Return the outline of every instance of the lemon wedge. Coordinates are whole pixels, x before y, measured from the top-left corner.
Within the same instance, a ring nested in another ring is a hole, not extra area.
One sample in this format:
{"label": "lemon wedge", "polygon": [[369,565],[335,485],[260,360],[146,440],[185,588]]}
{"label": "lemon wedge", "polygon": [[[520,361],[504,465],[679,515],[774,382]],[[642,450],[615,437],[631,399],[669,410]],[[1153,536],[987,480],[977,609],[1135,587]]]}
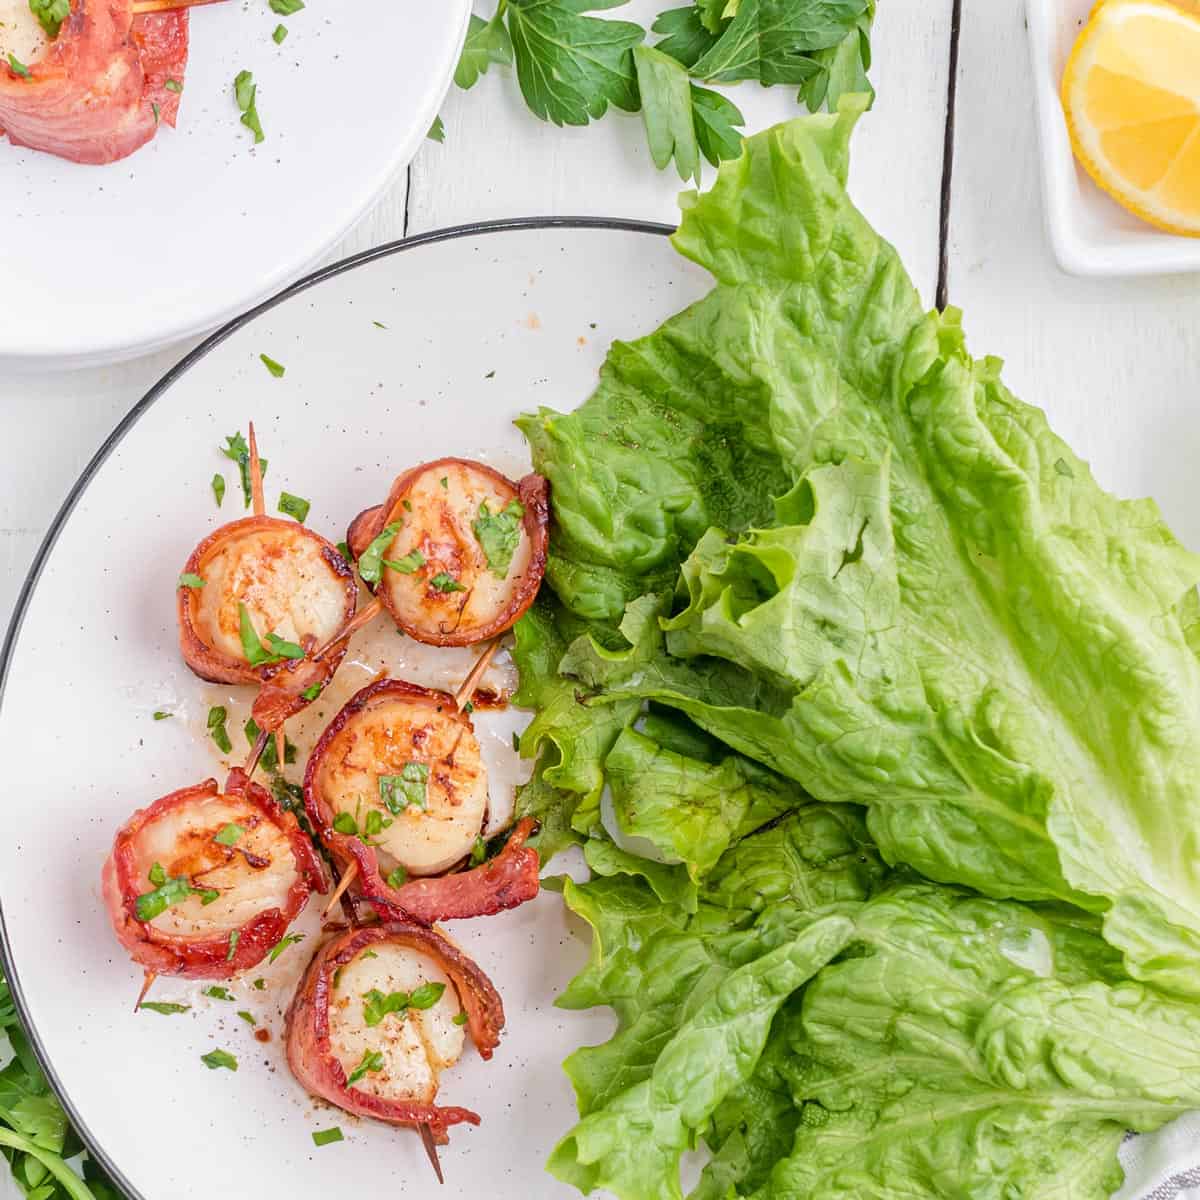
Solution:
{"label": "lemon wedge", "polygon": [[1200,236],[1200,16],[1166,0],[1101,0],[1073,49],[1062,82],[1062,100],[1074,153],[1098,185],[1129,210],[1158,227],[1183,235]]}

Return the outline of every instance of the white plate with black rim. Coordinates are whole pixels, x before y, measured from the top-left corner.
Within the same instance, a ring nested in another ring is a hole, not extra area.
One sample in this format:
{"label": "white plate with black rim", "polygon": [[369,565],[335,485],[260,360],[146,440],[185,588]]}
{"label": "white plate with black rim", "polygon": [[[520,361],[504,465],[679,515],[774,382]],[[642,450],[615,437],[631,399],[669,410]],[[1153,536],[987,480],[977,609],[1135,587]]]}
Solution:
{"label": "white plate with black rim", "polygon": [[[540,403],[569,409],[587,397],[610,341],[642,334],[709,289],[708,276],[672,251],[663,227],[588,219],[500,223],[445,231],[378,250],[319,273],[221,330],[175,368],[131,411],[88,467],[55,520],[20,596],[0,663],[0,750],[7,772],[6,836],[0,840],[0,923],[5,970],[43,1066],[89,1148],[133,1200],[210,1200],[214,1196],[283,1196],[304,1200],[356,1194],[431,1194],[435,1185],[418,1136],[346,1115],[309,1099],[287,1070],[280,1040],[283,1010],[315,943],[315,908],[306,915],[309,938],[264,970],[266,990],[233,984],[237,1003],[208,999],[197,984],[160,979],[154,996],[194,1006],[182,1016],[132,1012],[141,976],[116,943],[100,897],[99,871],[116,829],[136,809],[169,791],[221,773],[222,763],[203,726],[209,705],[226,704],[238,758],[248,691],[203,684],[180,663],[175,630],[175,580],[192,546],[217,524],[241,513],[240,488],[218,446],[253,418],[265,458],[269,508],[283,489],[311,500],[308,524],[336,541],[352,516],[383,497],[395,473],[442,454],[484,459],[512,475],[528,465],[527,450],[511,419]],[[506,1036],[490,1064],[471,1052],[444,1077],[438,1103],[467,1105],[483,1116],[480,1128],[457,1127],[442,1154],[448,1196],[520,1199],[574,1195],[542,1170],[550,1149],[575,1120],[574,1099],[559,1063],[577,1045],[604,1040],[613,1026],[608,1012],[564,1013],[552,1001],[587,958],[588,937],[570,926],[557,894],[547,893],[516,911],[449,927],[498,986],[508,1014]],[[462,660],[420,653],[384,624],[351,651],[336,684],[347,695],[382,664],[435,685],[461,673]],[[511,796],[515,755],[503,749],[519,714],[492,714],[493,800]],[[200,1057],[216,1047],[236,1054],[239,1071],[207,1070]],[[337,1124],[345,1141],[317,1148],[311,1134]],[[231,485],[218,511],[208,483],[223,470]],[[264,1045],[235,1013],[247,1008],[271,1038]],[[262,353],[287,368],[278,380],[263,367]]]}
{"label": "white plate with black rim", "polygon": [[[397,175],[423,142],[450,82],[470,15],[470,0],[358,0],[352,5],[316,0],[287,18],[288,38],[278,45],[271,34],[282,19],[262,0],[246,5],[232,1],[194,9],[190,23],[190,52],[177,129],[164,129],[134,156],[106,166],[83,166],[0,142],[0,369],[39,370],[103,363],[147,352],[213,328],[285,286],[329,251]],[[266,136],[260,146],[241,124],[232,83],[241,70],[251,70],[258,87],[257,105]]]}

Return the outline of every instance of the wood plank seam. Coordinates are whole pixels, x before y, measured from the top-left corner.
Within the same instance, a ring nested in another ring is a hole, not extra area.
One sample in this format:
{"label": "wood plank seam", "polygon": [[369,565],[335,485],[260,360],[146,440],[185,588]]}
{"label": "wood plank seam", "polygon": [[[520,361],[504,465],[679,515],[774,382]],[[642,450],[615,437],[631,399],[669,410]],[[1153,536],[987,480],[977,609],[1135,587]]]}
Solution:
{"label": "wood plank seam", "polygon": [[938,310],[944,310],[948,303],[948,248],[950,227],[953,179],[959,48],[962,11],[962,0],[953,0],[950,35],[950,46],[939,221],[938,274],[935,302]]}

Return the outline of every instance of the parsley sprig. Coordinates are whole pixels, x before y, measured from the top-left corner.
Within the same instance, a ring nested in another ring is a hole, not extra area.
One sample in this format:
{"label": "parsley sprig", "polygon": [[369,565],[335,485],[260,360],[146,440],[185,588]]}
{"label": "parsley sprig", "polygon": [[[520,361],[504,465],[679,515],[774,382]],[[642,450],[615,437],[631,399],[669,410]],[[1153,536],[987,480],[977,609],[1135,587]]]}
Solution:
{"label": "parsley sprig", "polygon": [[842,93],[869,90],[870,36],[877,0],[699,0],[660,12],[651,27],[658,40],[647,45],[647,31],[635,23],[589,15],[588,11],[619,7],[625,0],[499,0],[490,20],[473,15],[454,79],[460,89],[469,89],[493,66],[513,66],[525,104],[536,116],[559,125],[585,125],[604,116],[611,106],[629,113],[641,111],[653,162],[662,170],[673,160],[681,179],[699,179],[702,158],[715,165],[740,153],[742,114],[728,98],[699,84],[723,84],[747,80],[798,87],[798,101],[814,111],[824,107],[834,110]]}

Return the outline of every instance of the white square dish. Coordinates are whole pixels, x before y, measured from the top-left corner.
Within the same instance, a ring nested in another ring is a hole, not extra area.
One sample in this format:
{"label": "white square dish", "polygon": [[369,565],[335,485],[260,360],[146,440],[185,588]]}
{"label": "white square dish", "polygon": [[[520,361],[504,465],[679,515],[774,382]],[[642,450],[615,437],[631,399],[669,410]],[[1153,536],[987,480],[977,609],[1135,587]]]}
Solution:
{"label": "white square dish", "polygon": [[1094,0],[1027,0],[1027,15],[1042,162],[1043,189],[1047,229],[1056,258],[1065,272],[1083,276],[1129,276],[1200,271],[1200,239],[1176,236],[1157,229],[1122,208],[1095,185],[1073,156],[1059,97],[1059,86],[1070,51],[1094,4]]}

